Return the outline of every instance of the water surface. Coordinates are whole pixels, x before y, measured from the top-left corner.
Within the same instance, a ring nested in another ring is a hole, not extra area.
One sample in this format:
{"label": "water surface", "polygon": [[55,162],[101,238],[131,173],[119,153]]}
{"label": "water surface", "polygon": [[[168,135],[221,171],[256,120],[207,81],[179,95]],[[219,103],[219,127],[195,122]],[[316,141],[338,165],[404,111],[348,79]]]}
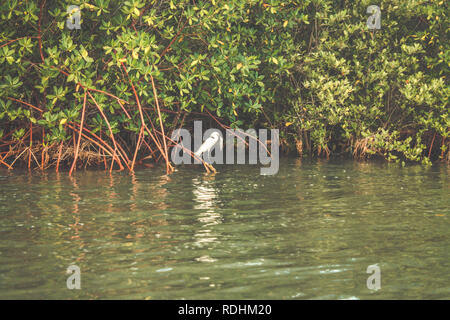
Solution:
{"label": "water surface", "polygon": [[[217,166],[220,172],[214,176],[205,175],[200,166],[179,167],[173,175],[166,176],[162,168],[142,169],[131,175],[125,172],[109,174],[102,171],[78,171],[72,179],[66,173],[14,172],[0,171],[0,299],[236,299],[450,299],[449,260],[450,256],[449,191],[449,167],[444,165],[427,168],[419,166],[402,167],[384,163],[361,163],[350,161],[301,161],[297,159],[282,159],[278,175],[261,177],[258,166]],[[69,290],[66,286],[66,268],[75,264],[81,269],[81,290]],[[367,289],[367,266],[378,264],[381,271],[381,290]]]}

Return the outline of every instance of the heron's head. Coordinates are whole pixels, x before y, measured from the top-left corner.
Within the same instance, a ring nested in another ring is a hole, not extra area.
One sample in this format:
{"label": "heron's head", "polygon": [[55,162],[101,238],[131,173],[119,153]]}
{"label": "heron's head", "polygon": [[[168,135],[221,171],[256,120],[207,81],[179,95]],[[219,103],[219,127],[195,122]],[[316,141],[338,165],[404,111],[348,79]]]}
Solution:
{"label": "heron's head", "polygon": [[212,138],[213,138],[215,143],[219,142],[219,145],[221,151],[223,148],[223,139],[220,133],[218,132],[214,132],[209,136]]}
{"label": "heron's head", "polygon": [[217,132],[213,132],[210,137],[217,141],[220,137],[220,134]]}

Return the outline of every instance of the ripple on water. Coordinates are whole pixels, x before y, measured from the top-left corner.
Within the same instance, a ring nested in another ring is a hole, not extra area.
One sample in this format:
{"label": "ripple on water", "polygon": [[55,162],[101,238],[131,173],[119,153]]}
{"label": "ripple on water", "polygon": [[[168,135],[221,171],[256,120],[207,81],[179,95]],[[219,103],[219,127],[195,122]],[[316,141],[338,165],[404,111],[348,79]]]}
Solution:
{"label": "ripple on water", "polygon": [[[257,166],[221,166],[217,175],[204,176],[198,167],[180,167],[176,173],[166,176],[161,168],[137,170],[134,175],[81,170],[72,178],[56,174],[0,173],[0,298],[75,298],[230,299],[396,299],[449,298],[448,273],[450,253],[448,190],[448,169],[438,166],[424,168],[417,166],[405,167],[373,163],[311,161],[281,158],[279,175],[261,177]],[[65,288],[66,268],[74,263],[81,268],[83,290],[75,294]],[[375,293],[367,289],[367,266],[377,264],[381,267],[382,289]]]}

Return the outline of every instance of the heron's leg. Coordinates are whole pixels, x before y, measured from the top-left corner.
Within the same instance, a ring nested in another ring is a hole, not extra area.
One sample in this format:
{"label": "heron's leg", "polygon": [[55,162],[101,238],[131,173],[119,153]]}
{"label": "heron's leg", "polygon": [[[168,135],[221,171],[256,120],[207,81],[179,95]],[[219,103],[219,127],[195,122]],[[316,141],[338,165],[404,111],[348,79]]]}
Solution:
{"label": "heron's leg", "polygon": [[217,170],[210,164],[208,164],[208,163],[204,161],[203,164],[208,174],[211,173],[211,170],[213,174],[217,173]]}
{"label": "heron's leg", "polygon": [[205,162],[203,162],[203,164],[208,174],[210,173],[210,171],[208,167],[208,164]]}
{"label": "heron's leg", "polygon": [[214,174],[218,173],[217,172],[217,170],[210,164],[208,164],[209,168],[213,173]]}

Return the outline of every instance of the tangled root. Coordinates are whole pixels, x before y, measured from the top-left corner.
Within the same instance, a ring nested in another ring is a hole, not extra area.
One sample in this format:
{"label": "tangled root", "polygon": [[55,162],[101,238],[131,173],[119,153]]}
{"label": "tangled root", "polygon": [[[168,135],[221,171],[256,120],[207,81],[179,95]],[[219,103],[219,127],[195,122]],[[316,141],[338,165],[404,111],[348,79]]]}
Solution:
{"label": "tangled root", "polygon": [[370,136],[368,137],[355,140],[353,154],[354,158],[362,159],[367,157],[368,155],[373,154],[377,151],[373,149],[374,137]]}

